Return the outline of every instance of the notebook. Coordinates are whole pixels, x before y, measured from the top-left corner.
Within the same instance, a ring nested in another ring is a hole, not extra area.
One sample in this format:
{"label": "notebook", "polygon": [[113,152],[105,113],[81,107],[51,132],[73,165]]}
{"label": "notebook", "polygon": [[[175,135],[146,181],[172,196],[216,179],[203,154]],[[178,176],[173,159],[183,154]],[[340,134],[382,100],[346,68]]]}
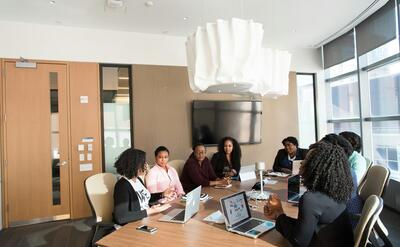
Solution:
{"label": "notebook", "polygon": [[287,201],[291,203],[295,203],[295,204],[299,203],[299,200],[301,196],[300,189],[300,175],[293,175],[288,178],[287,181],[288,188],[287,189]]}
{"label": "notebook", "polygon": [[294,160],[292,164],[292,175],[296,175],[299,174],[299,169],[300,171],[301,162],[304,160]]}
{"label": "notebook", "polygon": [[275,227],[275,223],[271,221],[254,218],[252,218],[250,208],[244,191],[236,193],[220,199],[221,207],[224,215],[226,227],[228,231],[240,234],[248,237],[255,238],[259,237],[262,234],[274,228]]}
{"label": "notebook", "polygon": [[194,215],[199,211],[199,206],[201,190],[201,186],[198,186],[198,187],[190,192],[186,195],[186,202],[185,209],[174,209],[159,219],[159,221],[178,223],[182,223],[181,224],[185,223]]}

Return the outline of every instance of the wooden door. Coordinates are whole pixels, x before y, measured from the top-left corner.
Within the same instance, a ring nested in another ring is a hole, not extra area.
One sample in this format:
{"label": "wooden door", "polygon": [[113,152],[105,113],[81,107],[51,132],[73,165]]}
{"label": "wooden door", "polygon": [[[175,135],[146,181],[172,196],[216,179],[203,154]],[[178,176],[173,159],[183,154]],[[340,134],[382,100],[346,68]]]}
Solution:
{"label": "wooden door", "polygon": [[5,141],[6,145],[5,158],[7,162],[5,166],[6,184],[5,196],[7,221],[9,226],[13,226],[57,219],[65,219],[70,217],[69,184],[69,170],[67,88],[67,64],[36,63],[36,68],[25,68],[17,67],[15,61],[4,61],[5,73]]}

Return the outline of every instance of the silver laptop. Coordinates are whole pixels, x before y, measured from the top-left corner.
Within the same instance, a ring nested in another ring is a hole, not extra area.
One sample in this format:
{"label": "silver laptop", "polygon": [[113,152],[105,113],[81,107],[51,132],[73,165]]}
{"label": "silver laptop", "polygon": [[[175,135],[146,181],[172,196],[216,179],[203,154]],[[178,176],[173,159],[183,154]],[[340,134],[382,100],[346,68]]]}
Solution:
{"label": "silver laptop", "polygon": [[186,204],[185,209],[174,209],[159,219],[159,221],[178,223],[182,223],[181,224],[185,223],[194,215],[199,211],[199,206],[201,190],[201,186],[198,186],[198,187],[190,192],[186,195]]}
{"label": "silver laptop", "polygon": [[301,196],[302,195],[300,191],[300,175],[293,175],[288,178],[287,181],[288,188],[287,189],[287,201],[290,203],[298,204]]}
{"label": "silver laptop", "polygon": [[274,228],[275,227],[275,223],[271,221],[254,218],[251,217],[251,213],[249,205],[246,196],[245,192],[243,191],[220,199],[222,209],[225,219],[226,228],[228,231],[238,233],[238,234],[253,238],[257,238],[262,234]]}

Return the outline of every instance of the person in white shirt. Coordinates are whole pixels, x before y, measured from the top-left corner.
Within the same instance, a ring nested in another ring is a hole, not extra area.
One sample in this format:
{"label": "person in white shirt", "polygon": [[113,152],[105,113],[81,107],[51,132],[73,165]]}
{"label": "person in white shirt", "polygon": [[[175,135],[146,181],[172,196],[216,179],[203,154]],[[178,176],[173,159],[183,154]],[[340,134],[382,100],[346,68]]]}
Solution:
{"label": "person in white shirt", "polygon": [[146,172],[145,152],[134,148],[129,148],[123,152],[115,163],[115,166],[118,174],[122,176],[117,182],[114,189],[114,206],[113,217],[116,224],[123,225],[132,221],[136,221],[146,217],[152,214],[158,213],[170,208],[169,204],[160,205],[158,202],[162,198],[171,196],[175,193],[173,189],[169,188],[163,192],[151,194],[144,185],[140,177],[142,175]]}

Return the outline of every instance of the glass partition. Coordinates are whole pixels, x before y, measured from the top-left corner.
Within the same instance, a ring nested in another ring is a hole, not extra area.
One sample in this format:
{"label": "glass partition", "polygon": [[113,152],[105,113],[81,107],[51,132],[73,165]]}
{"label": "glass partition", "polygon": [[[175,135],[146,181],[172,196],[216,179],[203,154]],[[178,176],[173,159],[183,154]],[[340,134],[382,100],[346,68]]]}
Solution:
{"label": "glass partition", "polygon": [[129,148],[132,144],[131,95],[131,66],[115,65],[101,65],[102,89],[101,87],[102,103],[103,127],[103,159],[104,171],[115,173],[114,163],[118,157],[120,153]]}

